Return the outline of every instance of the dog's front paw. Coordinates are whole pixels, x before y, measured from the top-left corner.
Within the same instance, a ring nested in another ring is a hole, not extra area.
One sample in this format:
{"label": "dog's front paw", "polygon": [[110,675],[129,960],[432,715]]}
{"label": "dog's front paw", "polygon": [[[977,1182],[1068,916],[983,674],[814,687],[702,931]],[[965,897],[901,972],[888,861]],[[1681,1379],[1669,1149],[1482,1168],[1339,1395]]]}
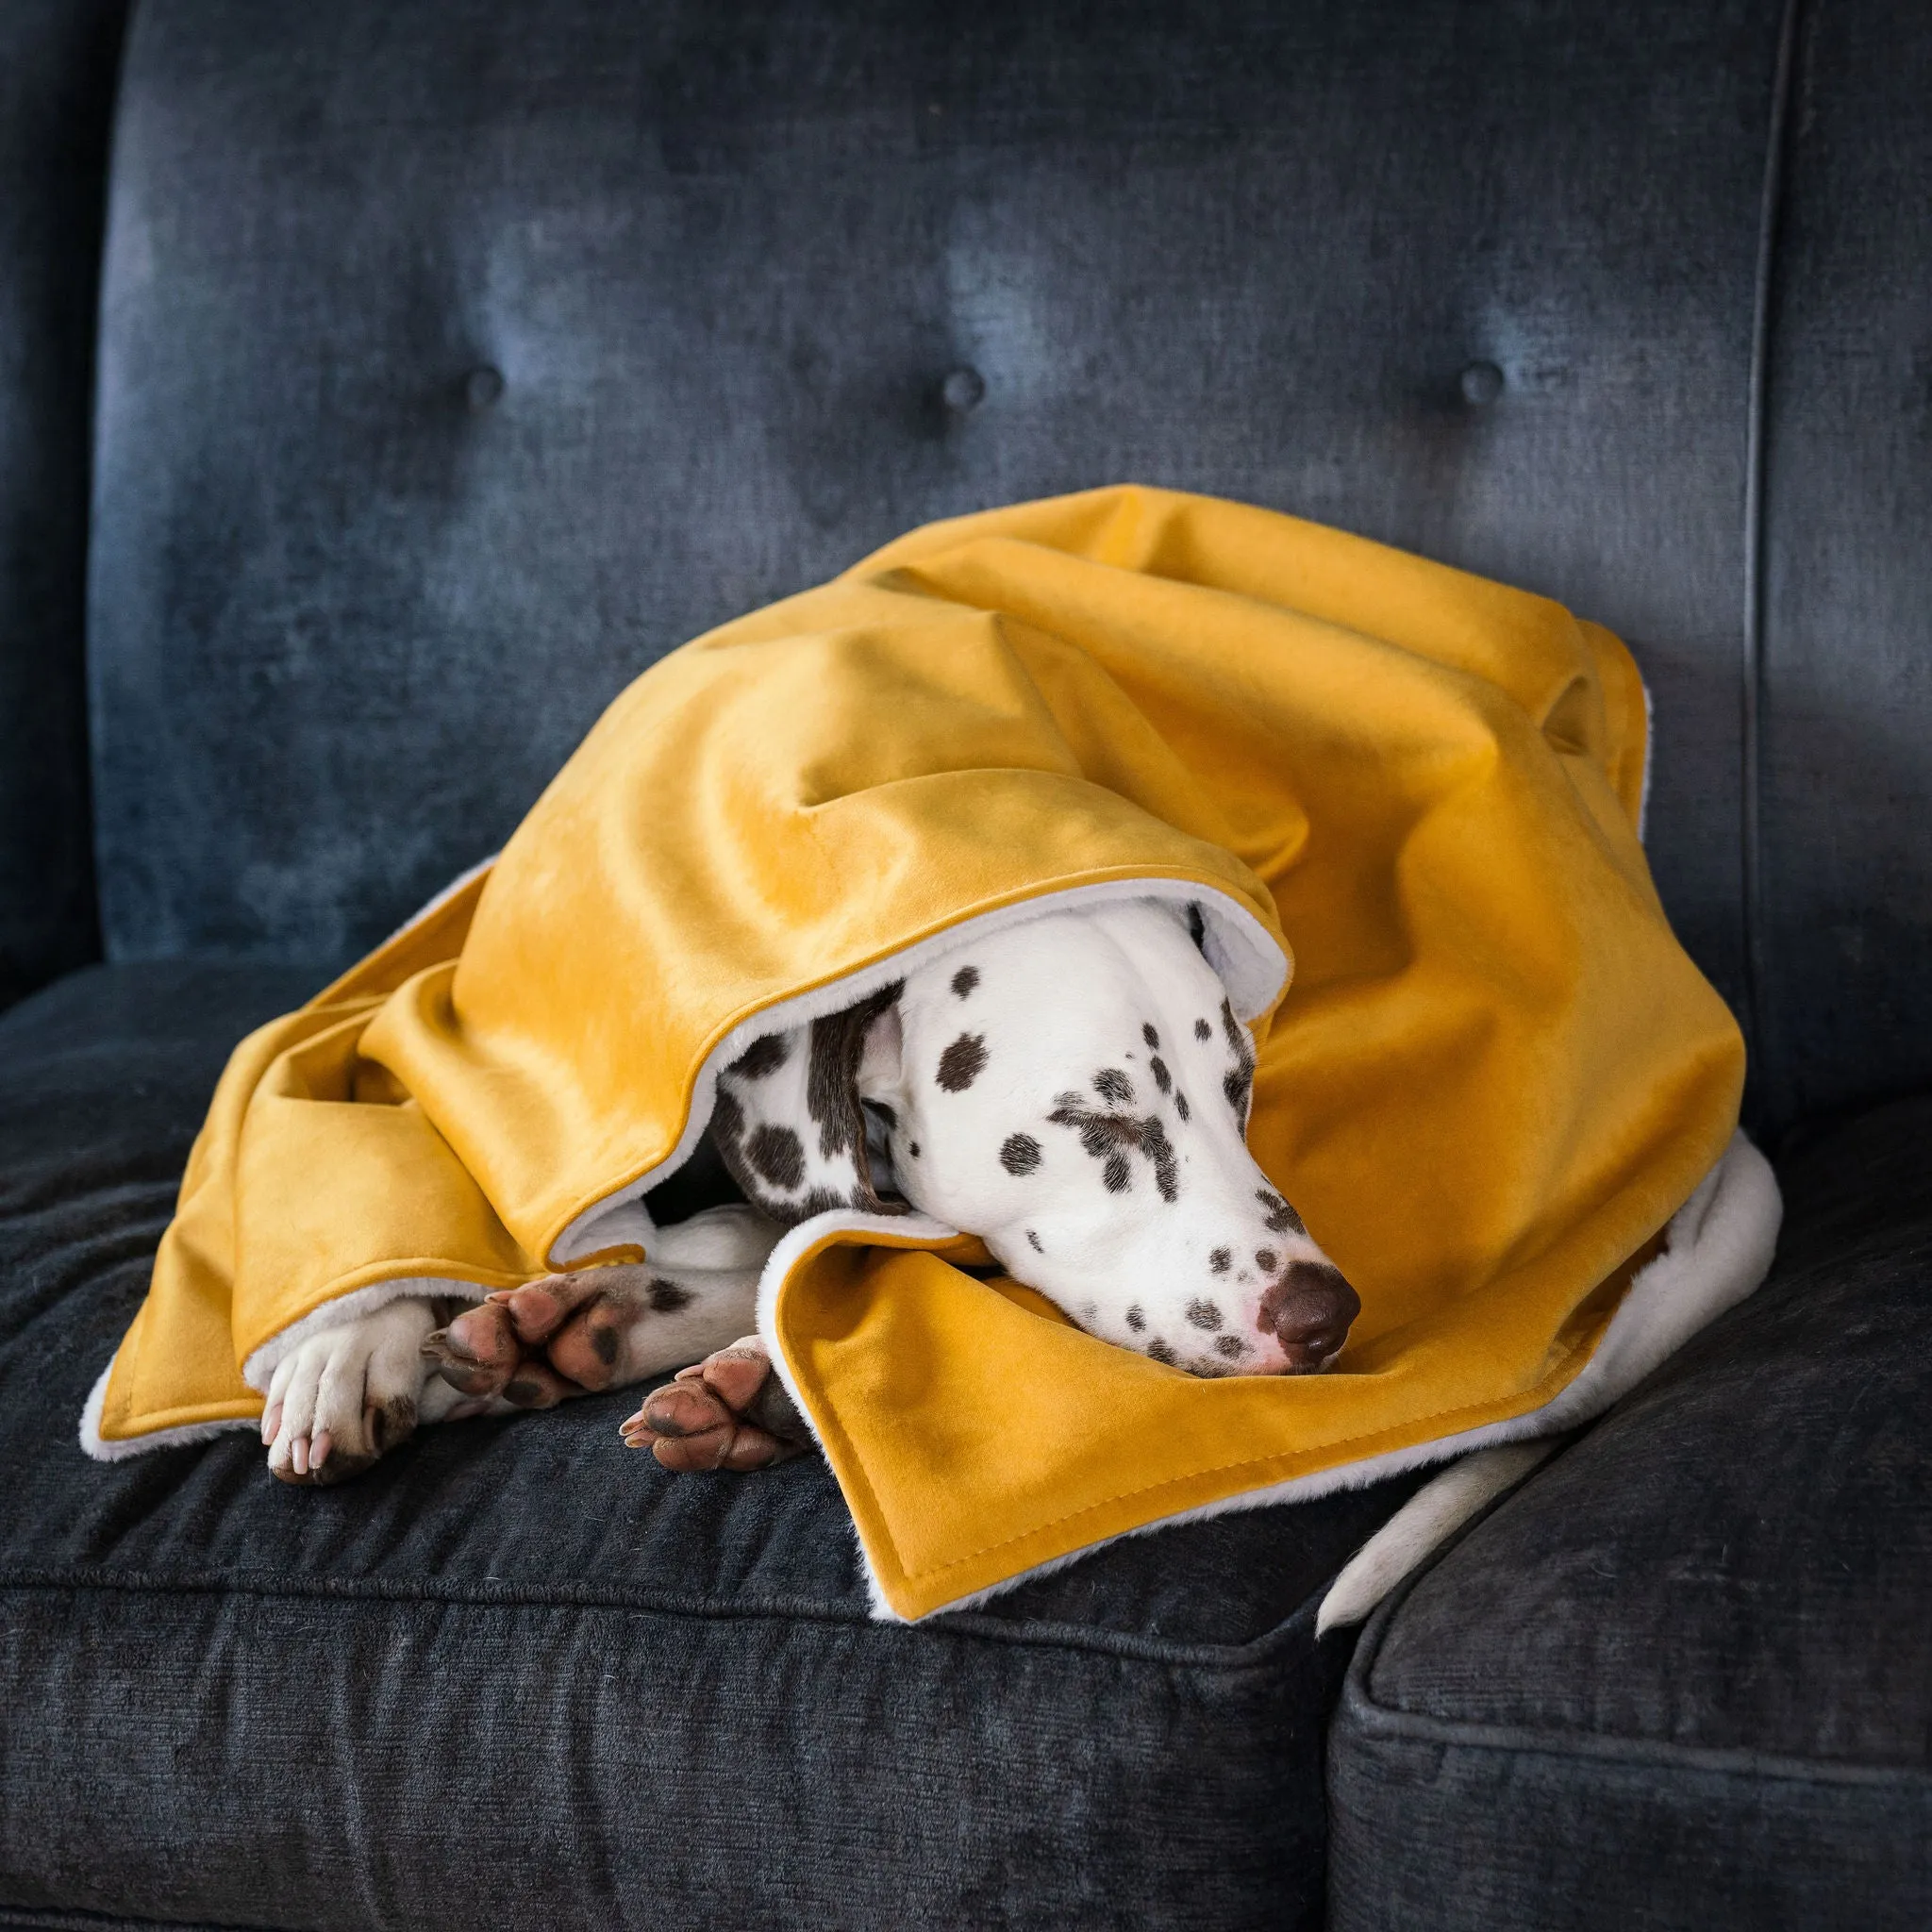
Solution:
{"label": "dog's front paw", "polygon": [[333,1484],[353,1477],[408,1437],[417,1425],[425,1372],[420,1348],[434,1320],[426,1302],[409,1296],[311,1336],[294,1345],[273,1372],[260,1427],[271,1472],[286,1482],[313,1485]]}
{"label": "dog's front paw", "polygon": [[774,1373],[763,1343],[753,1335],[713,1354],[648,1395],[639,1412],[622,1425],[621,1433],[628,1447],[650,1450],[663,1467],[679,1472],[724,1469],[742,1472],[767,1468],[800,1453],[809,1442],[808,1431]]}

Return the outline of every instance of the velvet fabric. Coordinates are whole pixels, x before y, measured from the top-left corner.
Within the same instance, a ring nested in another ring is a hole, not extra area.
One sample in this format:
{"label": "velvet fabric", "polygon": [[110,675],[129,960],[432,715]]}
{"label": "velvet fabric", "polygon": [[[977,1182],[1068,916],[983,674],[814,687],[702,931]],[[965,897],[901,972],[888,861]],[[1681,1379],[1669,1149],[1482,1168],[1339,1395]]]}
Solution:
{"label": "velvet fabric", "polygon": [[1818,1140],[1780,1166],[1789,1212],[1778,1266],[1757,1295],[1715,1324],[1376,1616],[1357,1649],[1329,1745],[1333,1924],[1339,1932],[1615,1932],[1633,1925],[1703,1932],[1712,1926],[1914,1928],[1932,1921],[1932,1619],[1925,1614],[1932,1564],[1932,1098],[1879,1109]]}
{"label": "velvet fabric", "polygon": [[651,1926],[1118,1925],[1123,1912],[1166,1926],[1318,1924],[1322,1907],[1321,1726],[1346,1649],[1312,1638],[1316,1600],[1349,1551],[1403,1499],[1408,1483],[1130,1540],[968,1614],[908,1630],[871,1623],[839,1490],[816,1456],[750,1478],[671,1476],[616,1439],[634,1393],[587,1399],[549,1414],[427,1429],[362,1480],[338,1491],[291,1490],[271,1480],[246,1435],[103,1467],[76,1453],[72,1422],[94,1368],[139,1302],[188,1148],[233,1032],[313,991],[318,971],[159,962],[75,974],[0,1020],[0,1913],[11,1923],[68,1924],[62,1913],[282,1927]]}

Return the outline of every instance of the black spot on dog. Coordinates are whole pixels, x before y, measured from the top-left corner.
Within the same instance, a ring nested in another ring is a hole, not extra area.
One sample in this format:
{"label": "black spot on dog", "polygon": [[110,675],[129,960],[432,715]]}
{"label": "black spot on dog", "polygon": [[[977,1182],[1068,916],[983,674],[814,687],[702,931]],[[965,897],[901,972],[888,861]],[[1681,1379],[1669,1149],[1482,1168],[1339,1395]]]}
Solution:
{"label": "black spot on dog", "polygon": [[1224,1378],[1232,1373],[1225,1365],[1208,1357],[1196,1357],[1185,1365],[1189,1373],[1200,1378],[1208,1379]]}
{"label": "black spot on dog", "polygon": [[1307,1235],[1306,1225],[1298,1212],[1281,1196],[1269,1190],[1257,1190],[1256,1197],[1269,1211],[1266,1224],[1271,1232]]}
{"label": "black spot on dog", "polygon": [[764,1123],[754,1130],[745,1143],[744,1154],[755,1172],[772,1185],[789,1191],[801,1186],[805,1176],[805,1154],[798,1135],[789,1127]]}
{"label": "black spot on dog", "polygon": [[966,964],[957,972],[950,982],[953,992],[962,1000],[968,997],[980,982],[980,975],[976,968]]}
{"label": "black spot on dog", "polygon": [[1176,1090],[1174,1099],[1177,1115],[1181,1122],[1186,1123],[1191,1119],[1191,1108],[1185,1093]]}
{"label": "black spot on dog", "polygon": [[874,1020],[896,1002],[903,991],[903,980],[883,987],[854,1007],[811,1023],[807,1074],[807,1110],[819,1128],[820,1153],[827,1159],[849,1153],[861,1183],[865,1206],[879,1205],[871,1186],[865,1145],[864,1119],[856,1086],[867,1029]]}
{"label": "black spot on dog", "polygon": [[1187,910],[1188,930],[1191,940],[1197,948],[1205,952],[1206,922],[1202,908],[1196,903],[1190,902]]}
{"label": "black spot on dog", "polygon": [[1139,1305],[1132,1305],[1126,1311],[1125,1320],[1130,1331],[1138,1334],[1145,1328],[1145,1317]]}
{"label": "black spot on dog", "polygon": [[941,1089],[955,1092],[966,1091],[985,1068],[989,1058],[982,1035],[962,1034],[942,1051],[938,1066],[937,1082]]}
{"label": "black spot on dog", "polygon": [[1218,1274],[1224,1274],[1228,1271],[1232,1263],[1231,1251],[1225,1247],[1217,1247],[1210,1254],[1210,1265],[1212,1272]]}
{"label": "black spot on dog", "polygon": [[1224,1000],[1221,1009],[1222,1025],[1236,1063],[1224,1077],[1224,1091],[1238,1120],[1245,1124],[1249,1105],[1256,1060],[1251,1039],[1232,1012],[1231,1002]]}
{"label": "black spot on dog", "polygon": [[1000,1163],[1009,1174],[1020,1176],[1032,1174],[1041,1164],[1041,1150],[1039,1142],[1030,1136],[1016,1133],[1007,1139],[1000,1150]]}
{"label": "black spot on dog", "polygon": [[816,1187],[808,1193],[799,1210],[800,1219],[808,1219],[822,1212],[866,1207],[864,1202],[854,1201],[827,1188]]}
{"label": "black spot on dog", "polygon": [[1158,1054],[1150,1059],[1150,1071],[1160,1092],[1166,1095],[1172,1089],[1172,1077],[1169,1070],[1161,1058]]}
{"label": "black spot on dog", "polygon": [[1250,1346],[1238,1335],[1224,1333],[1217,1337],[1213,1344],[1218,1353],[1232,1360],[1250,1353]]}
{"label": "black spot on dog", "polygon": [[1198,1297],[1189,1303],[1185,1311],[1187,1318],[1191,1324],[1202,1329],[1212,1330],[1222,1327],[1224,1323],[1223,1312],[1214,1301]]}
{"label": "black spot on dog", "polygon": [[1132,1085],[1126,1074],[1119,1069],[1104,1069],[1093,1076],[1092,1086],[1103,1099],[1115,1106],[1132,1105],[1135,1096]]}
{"label": "black spot on dog", "polygon": [[1229,1071],[1224,1077],[1224,1092],[1238,1121],[1245,1123],[1252,1081],[1251,1069],[1238,1067]]}
{"label": "black spot on dog", "polygon": [[1274,1249],[1262,1248],[1256,1251],[1255,1258],[1257,1268],[1265,1274],[1274,1274],[1279,1263],[1279,1257]]}
{"label": "black spot on dog", "polygon": [[1197,1040],[1205,1042],[1211,1038],[1212,1029],[1207,1019],[1197,1019],[1193,1027],[1194,1035]]}
{"label": "black spot on dog", "polygon": [[916,1158],[920,1157],[921,1151],[920,1144],[914,1141],[908,1143],[908,1157]]}
{"label": "black spot on dog", "polygon": [[1125,1192],[1131,1185],[1131,1171],[1124,1150],[1140,1151],[1153,1162],[1158,1189],[1165,1201],[1174,1202],[1178,1194],[1178,1163],[1160,1120],[1155,1116],[1139,1118],[1121,1112],[1102,1113],[1078,1104],[1078,1096],[1061,1096],[1076,1104],[1063,1105],[1048,1117],[1052,1124],[1077,1128],[1084,1152],[1104,1162],[1103,1179],[1109,1191]]}
{"label": "black spot on dog", "polygon": [[[675,1312],[691,1305],[696,1297],[691,1291],[663,1277],[653,1277],[648,1286],[648,1302],[653,1312],[663,1314]],[[614,1359],[616,1339],[614,1331],[603,1330],[593,1343],[601,1357],[608,1362]],[[603,1353],[602,1335],[609,1335],[613,1352],[607,1356]]]}
{"label": "black spot on dog", "polygon": [[743,1133],[744,1118],[742,1108],[737,1099],[721,1086],[715,1094],[713,1110],[708,1126],[715,1141],[725,1147],[735,1146]]}
{"label": "black spot on dog", "polygon": [[606,1366],[614,1365],[619,1352],[620,1340],[615,1328],[608,1325],[601,1325],[590,1329],[590,1340],[593,1352]]}
{"label": "black spot on dog", "polygon": [[1026,1232],[1026,1240],[1035,1252],[1043,1254],[1044,1250],[1036,1232],[1028,1228]]}
{"label": "black spot on dog", "polygon": [[1176,1351],[1162,1339],[1157,1337],[1147,1344],[1145,1352],[1153,1359],[1170,1366],[1178,1366],[1178,1357]]}
{"label": "black spot on dog", "polygon": [[1158,1189],[1163,1200],[1171,1204],[1177,1200],[1177,1162],[1163,1127],[1156,1117],[1142,1123],[1141,1150],[1153,1162]]}
{"label": "black spot on dog", "polygon": [[1152,1024],[1144,1022],[1141,1030],[1143,1040],[1149,1048],[1156,1051],[1159,1050],[1160,1042],[1158,1033]]}
{"label": "black spot on dog", "polygon": [[782,1067],[789,1057],[789,1044],[782,1035],[773,1034],[755,1041],[728,1069],[731,1074],[748,1079],[762,1079]]}

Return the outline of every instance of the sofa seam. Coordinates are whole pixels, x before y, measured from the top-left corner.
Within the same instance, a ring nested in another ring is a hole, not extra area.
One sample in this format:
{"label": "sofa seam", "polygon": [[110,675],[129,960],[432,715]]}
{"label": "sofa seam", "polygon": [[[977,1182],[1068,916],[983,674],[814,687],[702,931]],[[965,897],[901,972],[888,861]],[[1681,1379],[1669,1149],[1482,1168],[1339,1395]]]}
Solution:
{"label": "sofa seam", "polygon": [[1731,1746],[1702,1746],[1575,1730],[1552,1730],[1438,1718],[1375,1704],[1351,1680],[1344,1687],[1335,1726],[1355,1723],[1359,1736],[1375,1742],[1491,1754],[1512,1757],[1533,1756],[1578,1764],[1606,1764],[1827,1787],[1932,1791],[1932,1772],[1909,1765],[1891,1766],[1759,1751]]}
{"label": "sofa seam", "polygon": [[1766,503],[1769,475],[1768,422],[1776,265],[1783,232],[1793,75],[1804,0],[1784,0],[1779,25],[1759,196],[1747,390],[1740,713],[1740,749],[1739,841],[1744,936],[1743,990],[1746,1032],[1753,1058],[1763,1068],[1768,1093],[1765,1110],[1776,1117],[1785,1101],[1788,1071],[1774,1050],[1769,961],[1766,946],[1762,797],[1762,745],[1765,701]]}
{"label": "sofa seam", "polygon": [[1380,1702],[1369,1686],[1387,1633],[1413,1591],[1461,1541],[1511,1496],[1533,1485],[1540,1471],[1476,1517],[1394,1590],[1373,1615],[1355,1649],[1331,1719],[1329,1757],[1334,1758],[1351,1724],[1366,1742],[1521,1757],[1530,1755],[1575,1763],[1615,1764],[1824,1786],[1932,1790],[1932,1772],[1909,1766],[1881,1766],[1728,1747],[1693,1745],[1572,1729],[1545,1729],[1446,1719],[1402,1709]]}
{"label": "sofa seam", "polygon": [[[883,1628],[861,1605],[847,1608],[774,1597],[739,1604],[701,1598],[637,1597],[586,1588],[572,1591],[503,1583],[485,1589],[326,1577],[304,1582],[252,1578],[245,1574],[189,1578],[82,1570],[0,1569],[0,1592],[58,1592],[164,1596],[192,1595],[291,1603],[399,1604],[492,1610],[576,1610],[710,1622],[812,1623],[872,1632]],[[1026,1628],[973,1611],[941,1613],[907,1629],[954,1640],[979,1640],[1039,1651],[1066,1650],[1163,1667],[1211,1671],[1227,1676],[1271,1671],[1302,1624],[1311,1625],[1324,1584],[1287,1617],[1241,1645],[1182,1644],[1124,1633],[1044,1622]]]}

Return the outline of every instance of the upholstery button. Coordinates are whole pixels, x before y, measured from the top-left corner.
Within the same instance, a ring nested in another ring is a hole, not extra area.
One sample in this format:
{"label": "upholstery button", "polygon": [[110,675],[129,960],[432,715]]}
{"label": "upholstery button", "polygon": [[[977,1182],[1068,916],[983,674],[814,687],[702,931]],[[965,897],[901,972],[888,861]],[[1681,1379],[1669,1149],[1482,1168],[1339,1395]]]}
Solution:
{"label": "upholstery button", "polygon": [[1485,407],[1494,402],[1502,392],[1505,383],[1504,374],[1497,365],[1486,359],[1471,361],[1462,371],[1459,379],[1460,391],[1465,401],[1473,407]]}
{"label": "upholstery button", "polygon": [[972,411],[983,400],[986,391],[984,379],[976,370],[966,364],[947,372],[941,385],[941,398],[945,408],[956,414],[963,415]]}
{"label": "upholstery button", "polygon": [[466,406],[473,414],[480,414],[491,408],[502,396],[505,387],[505,379],[499,371],[488,364],[472,369],[463,380],[462,390]]}

